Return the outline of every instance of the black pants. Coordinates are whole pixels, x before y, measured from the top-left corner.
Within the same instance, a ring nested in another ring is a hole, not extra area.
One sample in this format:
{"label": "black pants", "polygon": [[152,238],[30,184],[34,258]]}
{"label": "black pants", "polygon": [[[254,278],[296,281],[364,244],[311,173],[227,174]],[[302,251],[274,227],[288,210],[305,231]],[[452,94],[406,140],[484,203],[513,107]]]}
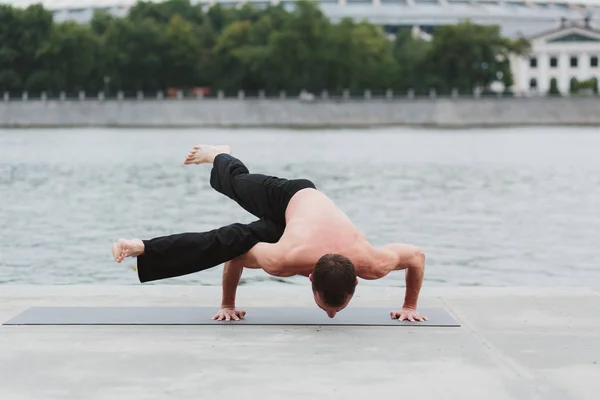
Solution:
{"label": "black pants", "polygon": [[298,191],[307,188],[315,188],[313,183],[304,179],[290,180],[258,174],[251,174],[241,161],[228,154],[220,154],[215,158],[209,182],[214,189],[234,200],[242,207],[260,219],[249,224],[236,223],[203,233],[184,233],[144,240],[145,250],[144,254],[138,257],[138,275],[141,282],[147,282],[195,273],[221,264],[245,253],[259,242],[276,243],[281,237],[285,228],[285,211],[290,200]]}

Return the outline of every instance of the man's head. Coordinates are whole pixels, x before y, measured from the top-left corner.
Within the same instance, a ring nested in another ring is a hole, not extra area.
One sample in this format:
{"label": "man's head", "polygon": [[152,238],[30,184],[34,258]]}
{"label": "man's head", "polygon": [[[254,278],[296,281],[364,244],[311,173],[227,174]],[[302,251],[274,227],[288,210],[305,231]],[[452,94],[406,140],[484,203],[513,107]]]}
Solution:
{"label": "man's head", "polygon": [[334,254],[327,254],[319,259],[310,277],[315,300],[318,306],[326,312],[331,319],[340,311],[345,308],[353,296],[358,280],[354,265],[349,259],[343,256]]}

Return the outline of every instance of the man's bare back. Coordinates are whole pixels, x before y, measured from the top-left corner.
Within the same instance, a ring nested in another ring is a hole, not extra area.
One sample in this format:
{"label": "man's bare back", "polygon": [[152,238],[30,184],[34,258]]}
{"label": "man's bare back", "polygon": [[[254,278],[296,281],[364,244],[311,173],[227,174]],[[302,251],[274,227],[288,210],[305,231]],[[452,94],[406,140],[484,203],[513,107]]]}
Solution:
{"label": "man's bare back", "polygon": [[373,248],[344,212],[337,207],[334,202],[323,193],[314,189],[304,189],[296,194],[290,201],[286,214],[287,227],[280,241],[276,246],[285,249],[286,257],[285,269],[281,271],[282,275],[287,276],[295,274],[309,276],[318,260],[325,254],[340,254],[350,259],[353,263],[360,278],[372,279],[374,274],[383,277],[385,269],[391,271],[395,266],[393,253]]}

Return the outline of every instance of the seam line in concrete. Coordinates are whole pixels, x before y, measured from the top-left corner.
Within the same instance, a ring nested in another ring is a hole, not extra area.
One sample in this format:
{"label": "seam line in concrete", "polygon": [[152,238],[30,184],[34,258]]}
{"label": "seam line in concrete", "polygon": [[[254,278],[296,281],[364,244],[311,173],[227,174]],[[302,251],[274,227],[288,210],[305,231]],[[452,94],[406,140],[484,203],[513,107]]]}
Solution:
{"label": "seam line in concrete", "polygon": [[438,298],[455,317],[460,323],[466,327],[474,338],[484,347],[486,352],[492,356],[492,357],[501,368],[518,377],[519,378],[532,381],[535,377],[533,375],[520,366],[514,361],[508,357],[504,356],[500,350],[499,350],[483,337],[476,332],[476,330],[466,318],[455,311],[450,306],[443,298]]}

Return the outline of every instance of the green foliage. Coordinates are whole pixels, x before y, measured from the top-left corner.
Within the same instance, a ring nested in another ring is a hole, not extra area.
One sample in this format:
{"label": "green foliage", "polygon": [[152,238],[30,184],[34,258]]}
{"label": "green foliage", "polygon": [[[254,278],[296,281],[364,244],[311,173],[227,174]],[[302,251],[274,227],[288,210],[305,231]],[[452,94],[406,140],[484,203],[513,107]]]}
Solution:
{"label": "green foliage", "polygon": [[559,95],[561,94],[558,87],[558,83],[556,78],[552,78],[550,81],[550,85],[549,92],[550,95]]}
{"label": "green foliage", "polygon": [[179,14],[174,14],[165,29],[165,36],[167,49],[166,58],[172,62],[164,64],[164,72],[167,86],[172,87],[178,87],[197,84],[198,69],[200,65],[200,43],[199,39],[195,34],[192,24],[182,18]]}
{"label": "green foliage", "polygon": [[579,93],[591,92],[597,94],[598,92],[598,79],[594,78],[582,81],[578,81],[576,78],[572,78],[570,82],[570,92],[574,94]]}
{"label": "green foliage", "polygon": [[42,68],[41,62],[37,56],[38,51],[44,44],[51,32],[52,26],[52,14],[38,5],[31,6],[25,9],[21,9],[0,5],[0,90],[15,90],[22,89],[31,76]]}
{"label": "green foliage", "polygon": [[109,13],[105,11],[96,11],[93,16],[92,20],[90,23],[91,28],[94,34],[101,37],[108,29],[114,21],[114,17]]}
{"label": "green foliage", "polygon": [[131,9],[129,13],[128,18],[133,21],[140,21],[150,19],[161,24],[168,24],[176,14],[193,24],[201,24],[203,21],[203,13],[201,8],[201,4],[192,5],[189,0],[171,0],[159,3],[148,1],[138,1]]}
{"label": "green foliage", "polygon": [[456,25],[440,27],[436,31],[425,61],[425,68],[432,78],[432,83],[439,91],[448,91],[455,87],[462,92],[471,92],[478,87],[487,88],[490,84],[499,79],[505,79],[504,83],[512,84],[512,75],[510,74],[509,55],[512,52],[523,54],[528,50],[528,43],[522,39],[515,42],[501,36],[499,27],[475,25],[469,22],[464,22]]}
{"label": "green foliage", "polygon": [[25,89],[30,91],[39,92],[44,90],[77,92],[85,89],[91,72],[94,66],[98,42],[89,27],[78,25],[72,22],[68,22],[54,26],[49,38],[42,45],[36,54],[41,68],[31,75],[25,83]]}
{"label": "green foliage", "polygon": [[403,91],[412,89],[419,93],[423,93],[427,91],[433,80],[425,73],[426,64],[426,60],[431,47],[431,43],[419,38],[413,38],[409,29],[402,29],[397,32],[393,45],[393,55],[398,65],[399,71],[395,80],[395,87]]}
{"label": "green foliage", "polygon": [[480,26],[467,23],[437,28],[431,41],[413,37],[410,30],[400,29],[393,40],[379,27],[364,21],[343,20],[334,24],[323,14],[316,2],[304,0],[298,2],[289,10],[279,5],[259,10],[247,4],[240,8],[228,8],[216,5],[204,10],[202,4],[194,4],[189,0],[169,0],[161,3],[141,0],[131,8],[127,18],[116,18],[104,12],[96,12],[90,24],[54,23],[51,14],[38,5],[23,9],[0,5],[0,91],[66,92],[107,90],[113,94],[120,89],[131,95],[137,91],[153,92],[172,88],[189,89],[200,86],[231,92],[243,90],[253,94],[262,89],[272,93],[282,90],[294,92],[305,90],[318,94],[322,89],[339,93],[347,89],[354,93],[392,89],[397,92],[413,89],[422,94],[432,87],[441,92],[455,88],[467,93],[475,87],[486,87],[498,79],[511,87],[512,79],[508,57],[509,52],[527,53],[529,46],[526,40],[511,41],[501,36],[498,27]]}

